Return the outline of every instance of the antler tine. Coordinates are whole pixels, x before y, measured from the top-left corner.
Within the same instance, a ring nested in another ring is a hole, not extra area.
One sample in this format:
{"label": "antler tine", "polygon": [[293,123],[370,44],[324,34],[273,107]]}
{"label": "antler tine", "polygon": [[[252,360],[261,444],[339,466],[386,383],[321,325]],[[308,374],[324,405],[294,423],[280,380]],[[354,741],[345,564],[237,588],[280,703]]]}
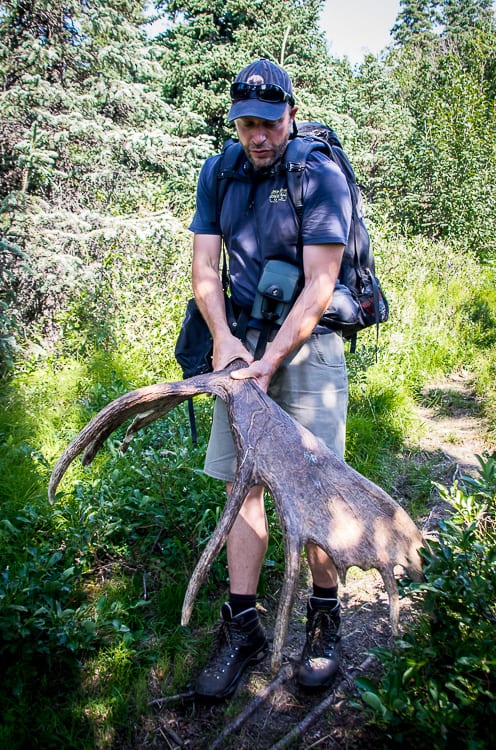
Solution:
{"label": "antler tine", "polygon": [[58,485],[71,462],[84,451],[83,465],[89,464],[110,434],[126,421],[134,416],[139,415],[129,428],[123,443],[123,449],[126,450],[132,436],[140,429],[161,417],[187,398],[202,393],[215,393],[225,399],[225,389],[221,386],[229,377],[229,372],[243,364],[240,359],[224,370],[197,376],[178,382],[167,382],[144,387],[127,393],[111,402],[98,413],[83,429],[63,452],[54,468],[49,483],[48,492],[49,502],[53,503]]}
{"label": "antler tine", "polygon": [[156,410],[163,400],[170,392],[170,384],[166,383],[141,388],[121,396],[110,403],[96,415],[81,431],[64,451],[53,469],[49,484],[48,492],[49,502],[53,503],[58,485],[67,469],[74,459],[82,452],[86,451],[83,461],[85,465],[91,462],[99,449],[112,432],[116,430],[122,423],[139,413],[147,410],[147,406],[154,404]]}
{"label": "antler tine", "polygon": [[[125,453],[132,439],[137,432],[170,411],[187,397],[204,392],[215,393],[225,400],[229,387],[221,387],[222,383],[228,380],[227,375],[235,369],[247,365],[244,361],[239,359],[234,361],[223,370],[205,374],[187,379],[181,383],[173,383],[169,385],[176,387],[181,393],[176,396],[170,396],[165,405],[161,403],[152,407],[149,411],[138,415],[128,429],[121,445],[121,452]],[[194,393],[184,397],[184,385],[194,388]],[[83,458],[83,463],[90,463]],[[93,453],[90,460],[94,457]]]}
{"label": "antler tine", "polygon": [[241,469],[234,482],[217,525],[202,554],[191,576],[183,602],[181,623],[184,627],[189,622],[197,594],[212,564],[223,545],[231,529],[242,504],[246,496],[253,485],[251,471],[246,472]]}

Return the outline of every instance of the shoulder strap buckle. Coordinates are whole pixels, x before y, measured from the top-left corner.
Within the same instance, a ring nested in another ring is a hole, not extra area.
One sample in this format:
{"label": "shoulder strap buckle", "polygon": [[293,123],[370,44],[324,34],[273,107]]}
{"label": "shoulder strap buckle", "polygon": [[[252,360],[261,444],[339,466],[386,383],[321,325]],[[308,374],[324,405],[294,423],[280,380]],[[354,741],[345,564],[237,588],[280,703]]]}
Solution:
{"label": "shoulder strap buckle", "polygon": [[303,172],[305,168],[305,164],[300,162],[287,162],[286,165],[286,171],[289,172]]}

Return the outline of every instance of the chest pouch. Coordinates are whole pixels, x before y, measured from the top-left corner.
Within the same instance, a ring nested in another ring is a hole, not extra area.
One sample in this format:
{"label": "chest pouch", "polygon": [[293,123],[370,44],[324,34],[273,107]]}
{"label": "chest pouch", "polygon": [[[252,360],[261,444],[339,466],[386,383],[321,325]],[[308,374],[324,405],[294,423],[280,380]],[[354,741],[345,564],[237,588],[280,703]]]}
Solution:
{"label": "chest pouch", "polygon": [[264,268],[258,286],[251,313],[253,318],[266,321],[280,326],[287,316],[300,289],[300,269],[295,265],[279,260],[268,260]]}

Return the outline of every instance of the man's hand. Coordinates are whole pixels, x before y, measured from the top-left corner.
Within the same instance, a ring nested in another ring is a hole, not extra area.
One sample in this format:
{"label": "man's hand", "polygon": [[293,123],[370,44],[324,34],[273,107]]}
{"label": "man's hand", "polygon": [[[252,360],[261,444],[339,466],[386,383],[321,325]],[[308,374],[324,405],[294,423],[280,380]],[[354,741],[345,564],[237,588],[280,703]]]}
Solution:
{"label": "man's hand", "polygon": [[253,360],[253,356],[244,346],[241,340],[232,335],[226,337],[220,342],[214,343],[212,362],[214,371],[225,369],[231,362],[237,359],[242,359],[249,365]]}
{"label": "man's hand", "polygon": [[255,379],[259,387],[265,392],[267,392],[274,370],[273,366],[268,362],[263,359],[253,361],[253,357],[249,367],[235,370],[230,374],[233,379]]}

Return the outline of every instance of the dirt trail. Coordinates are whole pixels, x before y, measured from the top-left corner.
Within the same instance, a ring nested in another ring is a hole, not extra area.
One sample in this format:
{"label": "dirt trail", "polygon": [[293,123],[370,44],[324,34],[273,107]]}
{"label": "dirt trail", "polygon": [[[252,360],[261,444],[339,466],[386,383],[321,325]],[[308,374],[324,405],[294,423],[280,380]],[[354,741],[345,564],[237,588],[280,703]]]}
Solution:
{"label": "dirt trail", "polygon": [[[198,706],[190,696],[173,704],[156,703],[155,726],[139,730],[134,747],[204,750],[220,748],[242,750],[281,750],[286,747],[309,749],[373,750],[385,747],[384,737],[373,735],[355,704],[357,697],[352,677],[361,671],[370,678],[378,674],[379,664],[367,655],[371,648],[388,646],[391,642],[388,601],[380,576],[376,571],[364,572],[354,568],[349,571],[346,586],[340,590],[343,614],[342,666],[334,687],[323,694],[309,695],[300,690],[291,676],[273,689],[269,659],[244,676],[235,696],[228,705]],[[477,457],[490,447],[484,442],[484,424],[468,373],[461,372],[443,381],[432,383],[424,391],[417,410],[418,425],[405,452],[405,463],[412,462],[417,471],[425,466],[430,478],[448,486],[461,474],[475,474],[478,467]],[[300,591],[294,607],[292,621],[285,648],[286,670],[290,674],[299,657],[304,640],[307,581],[303,572]],[[447,511],[437,494],[429,498],[427,515],[417,521],[425,528],[432,528]],[[404,628],[411,617],[408,600],[401,600],[401,623]],[[399,481],[397,494],[399,501],[407,482],[407,473]],[[310,716],[297,741],[290,736]],[[249,714],[250,707],[257,709],[241,723],[238,718],[243,710]],[[269,691],[267,700],[259,705],[261,692]]]}
{"label": "dirt trail", "polygon": [[488,447],[485,437],[485,429],[481,405],[473,391],[473,384],[469,373],[462,371],[443,381],[431,383],[423,392],[422,402],[417,409],[417,416],[421,422],[420,426],[421,432],[418,446],[419,450],[434,454],[443,454],[447,472],[453,468],[452,480],[460,473],[472,474],[479,466],[476,455],[481,455]]}

